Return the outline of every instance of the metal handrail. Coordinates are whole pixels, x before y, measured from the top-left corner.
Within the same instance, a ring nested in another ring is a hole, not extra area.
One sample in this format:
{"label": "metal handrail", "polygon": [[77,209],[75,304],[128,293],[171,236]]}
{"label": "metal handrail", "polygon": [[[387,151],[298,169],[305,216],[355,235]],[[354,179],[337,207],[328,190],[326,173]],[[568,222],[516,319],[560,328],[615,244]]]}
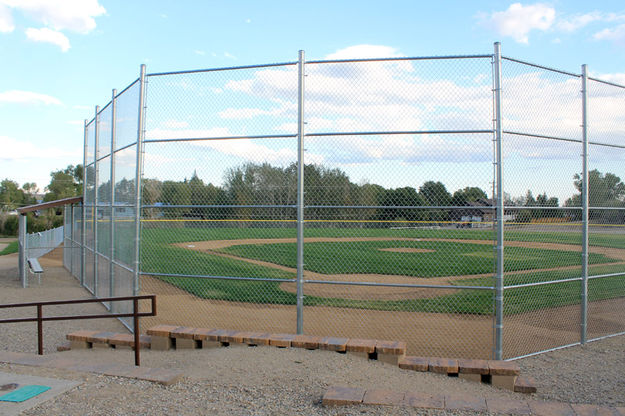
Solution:
{"label": "metal handrail", "polygon": [[[139,317],[156,316],[156,295],[141,295],[137,296],[114,297],[89,299],[79,299],[52,301],[9,304],[0,305],[0,309],[4,309],[26,307],[37,307],[37,318],[24,318],[2,319],[0,323],[37,322],[38,336],[38,355],[43,355],[43,321],[50,321],[112,318],[133,317],[134,324],[135,362],[136,367],[140,365],[140,350]],[[43,317],[43,306],[106,302],[123,301],[128,301],[133,300],[133,313],[115,313],[105,314],[83,315],[53,316]],[[151,308],[150,312],[139,312],[139,300],[151,299]]]}

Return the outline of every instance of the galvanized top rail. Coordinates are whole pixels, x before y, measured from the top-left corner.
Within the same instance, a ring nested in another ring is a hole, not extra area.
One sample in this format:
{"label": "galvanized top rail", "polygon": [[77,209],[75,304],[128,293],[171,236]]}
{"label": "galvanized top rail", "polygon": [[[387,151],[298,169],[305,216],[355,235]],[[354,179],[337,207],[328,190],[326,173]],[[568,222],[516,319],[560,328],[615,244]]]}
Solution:
{"label": "galvanized top rail", "polygon": [[479,59],[492,58],[493,54],[479,54],[475,55],[455,55],[408,57],[373,58],[351,59],[323,60],[316,60],[306,61],[306,64],[342,63],[378,62],[406,61],[425,60],[437,60],[460,59]]}
{"label": "galvanized top rail", "polygon": [[174,75],[189,74],[207,72],[214,72],[232,70],[254,69],[261,68],[276,67],[289,66],[293,66],[297,64],[297,62],[282,62],[284,63],[262,64],[256,65],[236,66],[228,67],[212,68],[191,70],[173,71],[166,72],[152,73],[146,74],[147,77],[152,77],[168,75]]}
{"label": "galvanized top rail", "polygon": [[588,77],[588,79],[594,81],[609,85],[616,87],[625,89],[625,85],[623,85],[608,81],[595,78],[591,77]]}
{"label": "galvanized top rail", "polygon": [[554,72],[579,78],[582,74],[578,74],[561,70],[554,68],[525,61],[509,57],[503,56],[502,55],[502,60],[505,60],[522,64]]}

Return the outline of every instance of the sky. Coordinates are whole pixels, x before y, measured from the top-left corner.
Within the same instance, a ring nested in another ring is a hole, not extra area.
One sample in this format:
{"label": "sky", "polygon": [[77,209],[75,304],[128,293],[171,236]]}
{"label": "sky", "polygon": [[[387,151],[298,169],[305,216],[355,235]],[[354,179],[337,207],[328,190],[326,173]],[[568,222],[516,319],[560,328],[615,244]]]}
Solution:
{"label": "sky", "polygon": [[[0,0],[0,179],[37,183],[41,192],[49,182],[49,172],[83,162],[83,121],[93,119],[96,105],[109,103],[112,89],[122,90],[138,77],[140,64],[146,64],[148,73],[297,61],[298,51],[304,49],[306,60],[387,57],[492,54],[494,42],[501,42],[503,55],[578,74],[586,63],[591,76],[625,85],[625,5],[620,1],[555,1],[551,2],[459,1],[236,1]],[[326,132],[440,129],[492,129],[490,59],[454,61],[452,65],[436,63],[407,63],[307,66],[307,131]],[[146,139],[266,134],[289,134],[295,131],[295,67],[222,72],[215,76],[152,77],[148,89]],[[465,186],[492,187],[492,134],[311,138],[307,144],[307,161],[344,169],[354,182],[417,187],[427,179],[442,180],[451,192]],[[579,138],[579,81],[560,74],[546,74],[511,62],[504,64],[504,129],[522,131],[528,126],[542,134],[568,138]],[[228,168],[250,161],[287,165],[297,157],[292,142],[246,140],[178,145],[146,144],[145,176],[168,180],[189,177],[195,169],[204,181],[219,184]],[[528,189],[564,199],[575,192],[571,177],[580,170],[579,146],[565,142],[552,143],[508,135],[504,146],[507,190],[516,197]],[[625,97],[617,90],[599,88],[593,101],[595,138],[625,145]],[[625,177],[624,151],[592,147],[592,167]],[[132,89],[126,95],[130,109]],[[348,84],[339,80],[350,76]]]}

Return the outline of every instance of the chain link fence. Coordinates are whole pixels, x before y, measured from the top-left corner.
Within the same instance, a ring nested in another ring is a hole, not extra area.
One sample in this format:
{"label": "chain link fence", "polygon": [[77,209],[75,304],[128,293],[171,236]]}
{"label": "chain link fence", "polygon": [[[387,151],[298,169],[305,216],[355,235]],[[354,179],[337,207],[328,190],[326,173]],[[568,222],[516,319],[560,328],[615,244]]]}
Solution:
{"label": "chain link fence", "polygon": [[306,61],[302,52],[297,62],[231,68],[146,74],[144,66],[139,78],[85,124],[85,189],[83,206],[66,213],[66,244],[81,247],[71,258],[71,270],[95,296],[155,293],[159,300],[159,315],[145,322],[269,332],[406,340],[410,354],[495,358],[513,358],[624,332],[625,268],[625,171],[625,86],[500,56],[498,44],[494,54],[466,56]]}

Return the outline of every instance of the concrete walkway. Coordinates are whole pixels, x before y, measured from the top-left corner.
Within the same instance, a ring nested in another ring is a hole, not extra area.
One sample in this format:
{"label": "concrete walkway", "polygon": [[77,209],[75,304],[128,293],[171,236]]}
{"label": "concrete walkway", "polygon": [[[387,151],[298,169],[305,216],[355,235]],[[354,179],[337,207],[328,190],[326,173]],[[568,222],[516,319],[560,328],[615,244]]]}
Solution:
{"label": "concrete walkway", "polygon": [[58,354],[43,355],[39,355],[6,351],[0,351],[0,362],[12,364],[59,369],[79,372],[94,373],[103,375],[137,379],[168,385],[175,383],[182,377],[182,373],[170,370],[130,365],[114,364],[112,363],[95,365],[91,363],[63,357]]}
{"label": "concrete walkway", "polygon": [[434,409],[452,411],[468,411],[481,413],[498,414],[550,416],[583,416],[592,415],[625,416],[625,407],[616,408],[583,404],[572,404],[560,402],[529,400],[499,399],[489,399],[464,393],[452,393],[435,395],[413,392],[394,391],[378,389],[366,389],[338,386],[334,386],[326,391],[322,400],[324,406],[368,405],[387,406],[401,406],[422,409]]}

